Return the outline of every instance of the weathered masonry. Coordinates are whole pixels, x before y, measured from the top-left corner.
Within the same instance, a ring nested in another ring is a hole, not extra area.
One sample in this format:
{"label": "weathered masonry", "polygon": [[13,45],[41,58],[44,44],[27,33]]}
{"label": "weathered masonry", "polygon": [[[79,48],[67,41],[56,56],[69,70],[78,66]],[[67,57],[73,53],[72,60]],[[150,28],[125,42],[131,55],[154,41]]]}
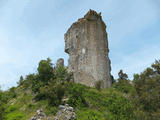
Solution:
{"label": "weathered masonry", "polygon": [[107,88],[111,86],[111,77],[110,70],[111,72],[110,61],[108,55],[109,51],[108,46],[108,40],[106,30],[106,26],[102,19],[101,14],[100,12],[99,14],[93,10],[89,10],[89,11],[84,17],[80,19],[76,22],[72,24],[65,35],[65,52],[69,54],[68,66],[68,70],[69,72],[73,72],[73,78],[75,82],[87,85],[92,87],[100,81],[101,81],[102,85],[103,88]]}

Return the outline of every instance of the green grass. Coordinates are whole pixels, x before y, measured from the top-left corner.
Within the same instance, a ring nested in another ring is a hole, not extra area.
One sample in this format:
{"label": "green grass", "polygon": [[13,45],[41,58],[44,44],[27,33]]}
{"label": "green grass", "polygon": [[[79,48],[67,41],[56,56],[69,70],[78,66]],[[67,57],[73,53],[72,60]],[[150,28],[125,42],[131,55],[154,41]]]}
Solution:
{"label": "green grass", "polygon": [[96,110],[92,109],[86,109],[88,108],[84,109],[81,109],[76,111],[77,115],[77,120],[104,120],[104,118],[102,117],[104,117],[103,113],[100,112]]}
{"label": "green grass", "polygon": [[[132,120],[133,113],[132,109],[132,105],[128,99],[122,93],[115,90],[114,88],[104,89],[100,91],[94,88],[87,87],[83,85],[72,83],[73,84],[69,87],[74,87],[74,91],[78,92],[78,90],[83,90],[83,95],[82,95],[85,101],[85,103],[74,106],[76,114],[77,114],[77,120],[128,120],[128,119]],[[8,106],[6,112],[7,113],[6,118],[8,120],[27,120],[31,118],[36,112],[36,110],[42,108],[47,115],[52,116],[57,112],[57,107],[55,106],[49,106],[47,100],[42,100],[37,102],[33,102],[34,95],[33,97],[32,93],[28,90],[24,90],[23,87],[18,87],[17,89],[16,87],[17,97],[12,99],[8,104]]]}
{"label": "green grass", "polygon": [[[130,119],[131,120],[133,117],[133,108],[131,103],[129,99],[125,97],[124,96],[123,94],[119,92],[112,88],[103,90],[101,91],[96,90],[96,89],[91,88],[86,90],[88,91],[84,93],[85,99],[88,105],[87,115],[89,114],[91,116],[95,116],[95,118],[91,118],[96,120],[96,115],[99,119],[97,120],[126,120]],[[83,110],[80,112],[83,113]]]}
{"label": "green grass", "polygon": [[43,100],[35,102],[34,102],[33,98],[34,100],[34,94],[33,96],[30,90],[25,90],[24,91],[23,86],[19,86],[21,87],[16,88],[16,91],[17,97],[10,100],[7,105],[6,108],[6,120],[27,120],[31,118],[36,112],[38,109],[42,108],[45,112],[47,115],[52,116],[57,112],[57,107],[52,106],[48,106],[48,102],[47,100]]}
{"label": "green grass", "polygon": [[25,120],[25,116],[24,113],[13,111],[15,112],[10,112],[12,113],[7,114],[6,119],[9,120]]}

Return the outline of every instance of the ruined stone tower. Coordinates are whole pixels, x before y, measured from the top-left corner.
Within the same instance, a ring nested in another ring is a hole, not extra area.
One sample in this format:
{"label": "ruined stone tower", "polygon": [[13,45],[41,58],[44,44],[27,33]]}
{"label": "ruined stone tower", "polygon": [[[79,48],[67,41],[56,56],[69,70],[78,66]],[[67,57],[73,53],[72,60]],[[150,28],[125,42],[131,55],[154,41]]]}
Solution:
{"label": "ruined stone tower", "polygon": [[100,12],[99,14],[93,10],[89,10],[89,11],[84,17],[80,19],[76,22],[72,24],[65,35],[65,52],[69,54],[68,66],[68,70],[69,72],[73,72],[74,81],[78,83],[85,84],[85,85],[93,87],[99,81],[101,81],[102,85],[103,88],[107,88],[111,86],[111,77],[110,70],[111,72],[110,61],[108,55],[109,50],[108,47],[108,40],[106,30],[106,26],[102,19],[101,14]]}

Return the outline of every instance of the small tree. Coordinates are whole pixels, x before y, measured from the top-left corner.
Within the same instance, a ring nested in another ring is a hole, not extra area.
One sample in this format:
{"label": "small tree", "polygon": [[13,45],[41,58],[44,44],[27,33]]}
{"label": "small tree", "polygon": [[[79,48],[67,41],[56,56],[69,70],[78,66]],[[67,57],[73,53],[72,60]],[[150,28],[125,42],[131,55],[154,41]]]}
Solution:
{"label": "small tree", "polygon": [[118,79],[119,83],[121,80],[128,80],[128,75],[125,73],[124,73],[122,69],[121,69],[118,74],[119,78]]}
{"label": "small tree", "polygon": [[118,89],[118,90],[122,92],[127,93],[133,90],[133,86],[130,84],[130,80],[128,79],[128,75],[127,74],[122,71],[124,70],[120,70],[118,74],[119,77],[117,83],[114,84],[114,87]]}
{"label": "small tree", "polygon": [[53,74],[53,69],[52,65],[51,60],[50,58],[47,58],[47,60],[41,60],[39,63],[38,70],[37,68],[40,80],[44,83],[46,83],[52,78]]}
{"label": "small tree", "polygon": [[134,76],[134,80],[133,80],[137,95],[136,100],[137,101],[136,105],[138,104],[142,106],[144,112],[148,112],[147,113],[150,118],[150,119],[154,119],[155,116],[160,117],[159,111],[160,111],[160,79],[160,60],[156,60],[154,64],[151,65],[151,67],[147,68],[145,71],[140,74],[135,74]]}
{"label": "small tree", "polygon": [[20,79],[17,83],[19,86],[23,84],[24,81],[23,76],[20,76]]}

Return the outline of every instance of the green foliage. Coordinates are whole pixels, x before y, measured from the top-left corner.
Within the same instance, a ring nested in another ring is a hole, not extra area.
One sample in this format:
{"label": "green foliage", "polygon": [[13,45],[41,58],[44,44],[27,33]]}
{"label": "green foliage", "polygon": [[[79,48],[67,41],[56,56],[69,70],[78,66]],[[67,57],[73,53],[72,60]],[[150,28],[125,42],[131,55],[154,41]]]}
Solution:
{"label": "green foliage", "polygon": [[22,119],[24,116],[24,114],[19,112],[14,112],[12,113],[7,115],[6,118],[8,120],[22,120]]}
{"label": "green foliage", "polygon": [[133,80],[136,91],[136,97],[134,97],[134,98],[136,105],[142,106],[141,107],[142,109],[140,110],[144,111],[144,112],[149,119],[153,119],[157,116],[158,118],[160,115],[158,113],[160,106],[160,70],[159,72],[160,65],[160,61],[155,61],[155,62],[152,66],[148,68],[143,72],[140,74],[135,74],[134,76],[134,80]]}
{"label": "green foliage", "polygon": [[23,90],[22,86],[18,86],[20,87],[15,88],[15,93],[16,91],[17,97],[15,98],[11,98],[7,103],[5,111],[5,116],[6,120],[27,120],[31,117],[32,113],[39,108],[38,103],[34,104],[32,100],[33,96],[29,90],[25,90],[24,92],[24,88]]}
{"label": "green foliage", "polygon": [[48,82],[39,81],[35,82],[35,85],[39,87],[36,87],[40,89],[36,90],[37,91],[36,100],[48,100],[50,105],[54,105],[56,106],[60,104],[61,102],[61,100],[65,93],[65,91],[67,84],[69,81],[71,77],[71,76],[64,67],[60,66],[60,67],[53,69],[52,74],[53,74],[51,78],[49,78],[51,79],[46,81]]}
{"label": "green foliage", "polygon": [[128,79],[128,75],[125,73],[123,73],[123,70],[120,70],[118,74],[119,78],[118,77],[118,81],[123,80],[127,80]]}
{"label": "green foliage", "polygon": [[46,112],[45,110],[47,116],[48,115],[52,115],[50,114],[55,115],[56,114],[58,110],[57,107],[58,106],[50,106],[50,105],[46,107]]}
{"label": "green foliage", "polygon": [[62,104],[61,102],[63,97],[68,98],[68,104],[74,107],[77,115],[77,120],[143,120],[158,120],[160,117],[160,60],[156,60],[154,64],[153,64],[143,72],[139,74],[135,74],[132,82],[128,79],[128,75],[121,70],[118,74],[119,78],[115,82],[113,78],[114,83],[112,87],[108,89],[101,89],[101,82],[97,82],[95,85],[96,89],[88,87],[87,86],[71,82],[72,75],[67,72],[66,68],[61,66],[57,67],[52,66],[51,60],[49,58],[46,60],[41,60],[37,69],[38,73],[26,75],[25,79],[21,76],[18,83],[18,87],[14,87],[4,92],[0,91],[0,120],[26,120],[30,118],[35,113],[37,109],[42,108],[44,109],[47,115],[54,115],[57,111],[58,105]]}
{"label": "green foliage", "polygon": [[95,85],[95,88],[100,91],[101,90],[102,82],[103,81],[97,81]]}
{"label": "green foliage", "polygon": [[129,120],[133,119],[134,114],[133,113],[133,107],[131,102],[130,101],[130,100],[123,96],[118,94],[117,92],[113,91],[108,94],[109,95],[107,101],[106,100],[107,104],[108,107],[107,107],[110,113],[112,113],[114,117],[114,120],[126,120],[131,119]]}
{"label": "green foliage", "polygon": [[49,104],[55,106],[59,105],[61,102],[61,100],[64,95],[64,86],[60,84],[55,86],[56,85],[50,84],[48,85],[50,86],[41,87],[40,92],[36,95],[35,99],[38,100],[48,100]]}
{"label": "green foliage", "polygon": [[4,105],[5,103],[3,95],[3,92],[0,91],[0,120],[5,120],[5,106]]}
{"label": "green foliage", "polygon": [[47,84],[47,83],[53,76],[53,69],[52,64],[50,58],[47,58],[47,60],[41,60],[39,63],[39,65],[37,69],[38,71],[39,76],[39,80],[43,81],[42,82]]}
{"label": "green foliage", "polygon": [[156,74],[160,74],[160,60],[155,60],[155,64],[154,62],[151,66],[153,70],[155,73]]}
{"label": "green foliage", "polygon": [[20,78],[19,82],[17,82],[18,85],[22,85],[24,81],[24,80],[23,76],[20,76]]}
{"label": "green foliage", "polygon": [[113,86],[115,88],[122,92],[128,94],[126,93],[130,93],[134,91],[134,89],[133,85],[132,85],[130,80],[128,79],[128,75],[127,74],[122,71],[124,70],[120,70],[120,72],[118,74],[119,77],[117,82],[114,83]]}
{"label": "green foliage", "polygon": [[8,106],[7,108],[7,102],[8,104],[9,100],[14,99],[17,95],[15,91],[15,87],[10,88],[8,91],[1,91],[0,89],[0,120],[6,120],[6,114]]}
{"label": "green foliage", "polygon": [[78,111],[77,112],[77,120],[102,120],[103,118],[103,114],[102,113],[95,110],[87,109],[82,109]]}
{"label": "green foliage", "polygon": [[55,69],[54,72],[56,81],[62,83],[70,82],[70,81],[72,78],[72,73],[68,73],[65,67],[61,66],[57,66],[59,67]]}
{"label": "green foliage", "polygon": [[90,109],[94,109],[102,112],[103,114],[103,118],[111,118],[108,120],[128,120],[128,119],[132,120],[134,115],[133,108],[133,106],[130,100],[121,93],[116,91],[117,90],[113,89],[109,88],[111,89],[103,90],[100,92],[93,89],[87,89],[87,92],[84,93],[85,98],[86,102]]}
{"label": "green foliage", "polygon": [[24,79],[23,86],[26,88],[31,88],[32,91],[35,95],[35,100],[37,101],[44,100],[48,100],[48,103],[53,106],[56,106],[60,104],[61,102],[61,100],[65,93],[65,91],[67,84],[70,80],[72,76],[72,74],[69,74],[66,69],[65,67],[61,66],[57,67],[57,68],[52,66],[51,60],[49,58],[46,60],[41,60],[39,63],[38,69],[37,67],[38,73],[36,74],[31,74],[27,75],[25,81]]}
{"label": "green foliage", "polygon": [[15,87],[11,87],[13,88],[10,88],[8,94],[10,98],[15,98],[17,95],[15,91]]}
{"label": "green foliage", "polygon": [[77,107],[82,107],[86,105],[86,103],[84,97],[85,87],[82,85],[78,84],[70,83],[68,87],[69,99],[68,103],[70,106]]}
{"label": "green foliage", "polygon": [[12,105],[8,107],[7,112],[11,112],[17,110],[18,108],[18,106],[14,105]]}
{"label": "green foliage", "polygon": [[43,85],[43,83],[40,79],[39,81],[39,75],[37,74],[29,74],[28,76],[27,74],[26,80],[30,82],[28,82],[29,84],[30,86],[31,84],[31,89],[34,93],[38,93],[40,89]]}

